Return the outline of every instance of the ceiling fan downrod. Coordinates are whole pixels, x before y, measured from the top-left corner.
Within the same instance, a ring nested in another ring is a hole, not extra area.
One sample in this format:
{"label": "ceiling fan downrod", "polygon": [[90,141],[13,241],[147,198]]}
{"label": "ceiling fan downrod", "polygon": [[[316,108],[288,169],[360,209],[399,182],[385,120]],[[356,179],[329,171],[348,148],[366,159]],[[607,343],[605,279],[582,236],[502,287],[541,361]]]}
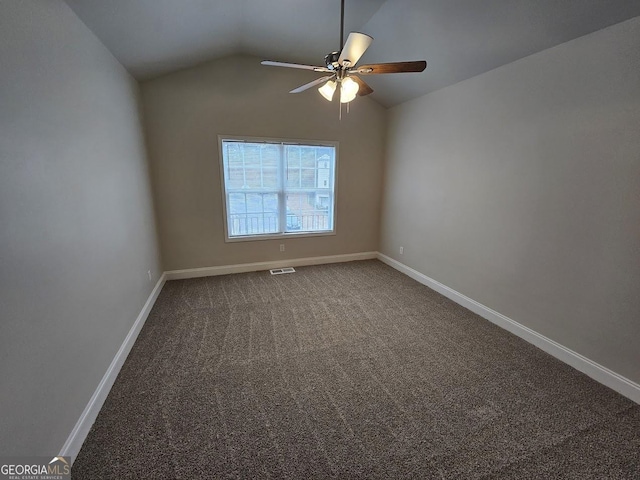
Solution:
{"label": "ceiling fan downrod", "polygon": [[340,33],[340,40],[339,51],[343,51],[342,50],[344,46],[344,14],[345,0],[341,0],[341,12]]}

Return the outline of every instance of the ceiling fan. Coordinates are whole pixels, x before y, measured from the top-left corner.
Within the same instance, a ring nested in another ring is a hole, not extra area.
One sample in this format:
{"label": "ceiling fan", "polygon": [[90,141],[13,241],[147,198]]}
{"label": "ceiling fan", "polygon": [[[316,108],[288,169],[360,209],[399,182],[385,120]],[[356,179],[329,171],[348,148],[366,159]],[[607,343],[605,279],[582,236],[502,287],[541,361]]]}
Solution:
{"label": "ceiling fan", "polygon": [[325,57],[325,66],[315,66],[266,60],[262,61],[262,65],[312,70],[317,72],[330,74],[293,89],[288,93],[300,93],[318,85],[322,85],[318,90],[328,101],[332,100],[338,85],[340,85],[339,96],[341,103],[349,103],[357,96],[364,96],[373,93],[373,89],[363,80],[356,75],[367,75],[424,71],[427,65],[427,61],[409,61],[403,62],[370,64],[357,67],[356,64],[373,41],[372,37],[363,33],[351,32],[344,44],[344,4],[345,0],[341,0],[341,10],[340,51],[328,53]]}

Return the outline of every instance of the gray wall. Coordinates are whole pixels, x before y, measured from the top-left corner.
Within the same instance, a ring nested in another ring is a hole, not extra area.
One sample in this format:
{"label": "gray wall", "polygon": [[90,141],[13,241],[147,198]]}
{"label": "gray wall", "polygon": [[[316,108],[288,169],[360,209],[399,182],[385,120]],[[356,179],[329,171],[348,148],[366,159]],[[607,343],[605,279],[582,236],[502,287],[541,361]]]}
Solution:
{"label": "gray wall", "polygon": [[[0,7],[0,452],[4,455],[56,455],[77,421],[149,295],[160,274],[151,197],[139,111],[137,84],[63,2],[57,0],[37,1],[1,1]],[[153,281],[147,279],[147,270],[152,269]]]}
{"label": "gray wall", "polygon": [[[640,138],[640,18],[635,18],[390,109],[380,251],[636,382],[640,382]],[[400,257],[399,246],[406,248]]]}
{"label": "gray wall", "polygon": [[[386,111],[378,104],[366,98],[358,98],[351,106],[351,112],[338,121],[338,103],[325,101],[315,89],[297,95],[289,94],[290,90],[319,76],[311,72],[262,66],[258,57],[233,56],[147,82],[141,85],[163,261],[166,270],[223,265],[377,250]],[[337,216],[337,232],[335,236],[225,243],[224,235],[218,145],[217,134],[339,141]],[[286,252],[279,253],[279,243],[286,243]]]}

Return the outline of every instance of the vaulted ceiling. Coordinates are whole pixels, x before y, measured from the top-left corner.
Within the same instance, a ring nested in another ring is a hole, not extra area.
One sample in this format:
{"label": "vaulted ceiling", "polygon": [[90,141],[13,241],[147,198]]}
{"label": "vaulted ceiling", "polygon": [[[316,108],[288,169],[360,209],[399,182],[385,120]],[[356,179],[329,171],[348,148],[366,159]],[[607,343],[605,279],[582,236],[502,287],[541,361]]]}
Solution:
{"label": "vaulted ceiling", "polygon": [[[526,56],[639,15],[640,1],[615,0],[346,0],[345,31],[361,31],[376,39],[359,63],[389,62],[427,59],[428,66],[425,72],[371,76],[366,79],[375,91],[372,97],[382,105],[391,106],[474,76]],[[340,0],[65,0],[69,5],[136,79],[145,80],[210,60],[241,53],[254,55],[265,59],[321,65],[325,54],[339,49]]]}

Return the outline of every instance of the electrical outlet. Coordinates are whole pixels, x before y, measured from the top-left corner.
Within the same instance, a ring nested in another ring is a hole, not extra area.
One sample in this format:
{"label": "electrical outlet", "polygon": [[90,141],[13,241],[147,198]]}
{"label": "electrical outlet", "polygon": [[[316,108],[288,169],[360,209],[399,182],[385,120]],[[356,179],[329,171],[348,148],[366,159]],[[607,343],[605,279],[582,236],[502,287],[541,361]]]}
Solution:
{"label": "electrical outlet", "polygon": [[153,280],[152,279],[151,272],[151,270],[148,270],[148,273],[147,271],[149,281]]}
{"label": "electrical outlet", "polygon": [[399,251],[400,255],[403,255],[404,251],[404,247],[402,246],[400,246]]}
{"label": "electrical outlet", "polygon": [[280,244],[280,252],[284,252],[285,250],[285,244]]}

